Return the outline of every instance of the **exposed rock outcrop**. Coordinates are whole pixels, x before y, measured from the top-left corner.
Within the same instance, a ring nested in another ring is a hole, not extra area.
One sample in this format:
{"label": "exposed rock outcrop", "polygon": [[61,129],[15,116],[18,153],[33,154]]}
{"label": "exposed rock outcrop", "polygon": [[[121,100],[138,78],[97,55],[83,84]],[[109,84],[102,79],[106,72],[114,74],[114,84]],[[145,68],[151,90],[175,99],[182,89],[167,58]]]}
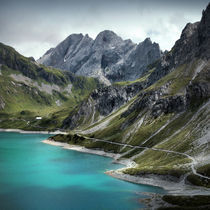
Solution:
{"label": "exposed rock outcrop", "polygon": [[195,103],[197,100],[197,103],[201,102],[204,100],[208,99],[210,96],[210,62],[208,62],[204,69],[203,68],[201,72],[197,73],[199,74],[195,77],[195,79],[191,81],[191,82],[186,88],[186,94],[188,101],[189,104]]}
{"label": "exposed rock outcrop", "polygon": [[188,63],[194,59],[198,59],[200,58],[205,60],[210,58],[210,47],[209,49],[210,43],[210,4],[209,4],[206,9],[203,13],[202,17],[200,22],[193,23],[188,23],[183,30],[180,39],[176,41],[175,45],[174,46],[171,50],[171,51],[163,55],[163,57],[157,62],[155,71],[150,75],[149,79],[149,83],[152,84],[167,74],[172,71],[178,66],[184,63]]}
{"label": "exposed rock outcrop", "polygon": [[62,127],[64,128],[73,129],[77,127],[78,126],[82,126],[86,125],[91,124],[104,117],[108,115],[119,108],[126,103],[133,97],[141,90],[145,87],[145,83],[143,82],[141,83],[135,83],[131,85],[125,86],[110,86],[102,88],[97,89],[91,93],[91,94],[87,100],[82,103],[79,107],[72,112],[70,113],[69,117],[64,120]]}
{"label": "exposed rock outcrop", "polygon": [[168,96],[168,92],[169,84],[167,84],[163,86],[160,89],[153,91],[142,92],[135,101],[129,108],[127,111],[122,114],[122,117],[126,117],[130,114],[135,111],[140,112],[145,109],[145,110],[149,111],[151,116],[153,117],[157,117],[161,115],[163,113],[165,114],[173,112],[179,112],[185,110],[187,105],[186,99],[186,95]]}
{"label": "exposed rock outcrop", "polygon": [[154,117],[158,117],[159,116],[163,113],[166,114],[174,112],[178,112],[183,111],[186,109],[186,97],[184,96],[179,95],[177,96],[171,96],[167,98],[162,98],[156,101],[152,108],[152,114]]}
{"label": "exposed rock outcrop", "polygon": [[1,96],[0,97],[0,110],[3,110],[5,106],[4,100],[3,100]]}

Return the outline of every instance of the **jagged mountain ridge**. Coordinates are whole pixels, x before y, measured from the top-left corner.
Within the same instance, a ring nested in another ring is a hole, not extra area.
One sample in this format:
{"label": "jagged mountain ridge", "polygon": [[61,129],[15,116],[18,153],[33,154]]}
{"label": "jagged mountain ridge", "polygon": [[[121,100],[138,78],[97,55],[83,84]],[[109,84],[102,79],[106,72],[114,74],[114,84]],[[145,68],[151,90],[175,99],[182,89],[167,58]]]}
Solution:
{"label": "jagged mountain ridge", "polygon": [[134,80],[141,76],[147,68],[148,65],[160,58],[161,53],[158,43],[152,43],[149,37],[139,44],[135,44],[130,40],[124,40],[113,32],[108,30],[105,30],[97,35],[96,39],[94,40],[87,35],[83,36],[82,34],[73,34],[69,36],[55,48],[48,50],[38,61],[38,62],[48,66],[52,66],[58,68],[71,71],[77,75],[81,75],[85,76],[98,78],[106,84],[110,84],[110,82],[128,80]]}
{"label": "jagged mountain ridge", "polygon": [[[210,57],[210,52],[209,48],[210,44],[209,42],[210,38],[210,34],[209,27],[210,23],[208,13],[208,8],[203,13],[202,18],[200,22],[193,23],[188,23],[185,27],[182,32],[179,40],[177,40],[175,44],[170,51],[166,53],[158,60],[154,63],[150,65],[152,71],[148,75],[146,79],[140,82],[142,89],[150,86],[165,76],[179,67],[183,65],[189,66],[188,68],[200,59],[202,59],[201,65],[197,67],[197,72],[194,72],[194,76],[190,75],[191,79],[196,77],[199,72],[204,69],[207,64]],[[196,83],[196,87],[192,85],[193,81],[191,81],[191,84],[185,83],[184,84],[179,94],[184,95],[184,96],[178,96],[179,100],[181,100],[183,104],[186,104],[186,87],[188,84],[189,86],[187,89],[193,88],[193,94],[209,97],[210,84],[206,82],[202,82]],[[163,85],[162,89],[165,91],[174,85],[170,82],[167,84],[161,84]],[[116,99],[115,103],[118,104],[116,95],[112,97],[112,100]],[[109,113],[107,111],[107,115],[113,111],[112,107]],[[192,95],[192,91],[188,94]],[[128,99],[122,104],[125,104]],[[106,116],[105,114],[100,117]],[[158,106],[163,106],[162,104]],[[208,78],[208,75],[205,77]]]}
{"label": "jagged mountain ridge", "polygon": [[[182,33],[180,38],[175,44],[171,51],[167,53],[158,61],[150,66],[151,70],[140,80],[135,81],[132,84],[120,83],[119,92],[126,92],[128,88],[132,88],[135,84],[139,88],[137,92],[133,92],[133,98],[128,94],[116,94],[116,89],[115,84],[109,87],[94,91],[87,100],[82,103],[75,111],[70,113],[69,117],[64,120],[63,127],[67,129],[71,129],[83,136],[80,140],[78,136],[59,136],[52,139],[62,139],[72,144],[80,144],[88,148],[100,149],[105,151],[119,153],[121,159],[128,158],[135,161],[137,165],[123,171],[118,171],[114,176],[127,179],[127,174],[135,175],[134,179],[141,176],[149,178],[155,174],[157,175],[156,179],[172,180],[180,184],[189,183],[209,187],[210,174],[209,173],[210,158],[209,154],[210,124],[210,57],[210,35],[209,31],[210,27],[210,3],[203,14],[200,22],[193,24],[187,24]],[[104,101],[105,97],[109,103],[108,107]],[[195,173],[196,170],[203,172],[200,175]],[[105,106],[100,106],[102,100]],[[88,114],[83,111],[88,109]]]}
{"label": "jagged mountain ridge", "polygon": [[173,47],[170,52],[166,53],[159,61],[156,65],[156,69],[155,70],[150,76],[150,84],[158,80],[162,77],[167,74],[171,71],[178,66],[182,64],[190,61],[196,58],[201,58],[205,60],[210,58],[210,24],[209,9],[209,5],[205,11],[203,11],[202,18],[200,22],[192,23],[188,23],[182,31],[180,39],[176,41],[175,45]]}

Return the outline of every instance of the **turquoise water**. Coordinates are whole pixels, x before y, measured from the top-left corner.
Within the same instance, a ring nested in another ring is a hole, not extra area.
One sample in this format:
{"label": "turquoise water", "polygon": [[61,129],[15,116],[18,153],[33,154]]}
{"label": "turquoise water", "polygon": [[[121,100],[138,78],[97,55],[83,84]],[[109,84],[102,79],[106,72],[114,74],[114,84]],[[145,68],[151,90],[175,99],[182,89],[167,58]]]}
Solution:
{"label": "turquoise water", "polygon": [[101,210],[106,209],[138,209],[144,206],[138,202],[139,197],[144,197],[140,192],[164,192],[159,188],[143,185],[138,185],[116,179],[106,175],[104,171],[123,167],[120,165],[111,163],[112,159],[104,157],[67,150],[57,147],[41,143],[41,140],[45,139],[50,135],[38,134],[24,134],[0,132],[0,209],[5,210],[9,209],[20,210],[38,209],[42,210],[51,209],[49,210],[78,209],[92,210],[96,209]]}

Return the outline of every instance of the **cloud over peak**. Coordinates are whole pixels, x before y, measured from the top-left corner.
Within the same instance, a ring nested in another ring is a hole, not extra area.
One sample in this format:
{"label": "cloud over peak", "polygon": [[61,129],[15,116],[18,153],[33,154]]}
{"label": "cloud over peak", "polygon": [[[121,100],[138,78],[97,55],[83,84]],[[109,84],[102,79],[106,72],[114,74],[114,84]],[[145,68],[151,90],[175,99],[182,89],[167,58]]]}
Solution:
{"label": "cloud over peak", "polygon": [[151,37],[152,40],[160,44],[161,49],[170,49],[179,37],[182,29],[189,22],[199,21],[201,16],[201,11],[208,5],[208,0],[180,0],[174,1],[158,0],[160,1],[153,0],[149,1],[143,0],[134,0],[130,1],[126,0],[109,0],[105,1],[99,0],[40,0],[33,1],[27,0],[2,0],[0,10],[0,42],[14,46],[18,51],[26,56],[33,56],[37,59],[48,49],[55,46],[64,39],[71,33],[78,33],[89,34],[93,39],[101,31],[107,29],[112,30],[125,39],[131,38],[136,43],[143,41],[147,37]]}

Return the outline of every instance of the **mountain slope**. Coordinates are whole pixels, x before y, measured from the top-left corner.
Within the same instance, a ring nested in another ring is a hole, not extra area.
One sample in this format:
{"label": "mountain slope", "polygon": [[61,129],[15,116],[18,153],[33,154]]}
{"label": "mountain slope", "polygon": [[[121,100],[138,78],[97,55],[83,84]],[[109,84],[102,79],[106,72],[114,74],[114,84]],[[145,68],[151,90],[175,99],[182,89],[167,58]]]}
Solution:
{"label": "mountain slope", "polygon": [[[155,173],[160,179],[178,181],[181,186],[184,182],[210,187],[210,179],[208,174],[210,159],[210,151],[209,147],[210,139],[210,60],[209,47],[210,35],[209,31],[210,17],[210,3],[203,14],[201,21],[194,24],[188,24],[183,31],[181,36],[172,49],[158,61],[152,65],[150,65],[151,69],[142,79],[130,84],[123,83],[119,83],[122,87],[117,92],[123,91],[119,95],[115,92],[116,87],[112,86],[92,93],[87,101],[82,104],[64,120],[63,127],[73,129],[75,133],[79,133],[81,135],[70,134],[66,136],[59,135],[52,138],[56,141],[65,141],[71,144],[78,144],[90,148],[99,149],[120,154],[120,159],[129,158],[135,162],[137,166],[115,172],[111,172],[112,175],[122,178],[134,180],[141,177],[152,178]],[[132,89],[133,85],[137,85],[139,89],[131,94],[127,94],[128,89]],[[84,106],[89,111],[88,114],[82,112]],[[74,123],[75,116],[80,119],[79,123]],[[106,101],[102,98],[106,98],[110,106],[106,106]],[[131,179],[127,174],[136,175]],[[101,101],[105,101],[104,106],[100,105]],[[96,112],[99,117],[94,118]]]}
{"label": "mountain slope", "polygon": [[107,84],[115,81],[134,80],[143,74],[149,64],[160,58],[161,54],[158,44],[154,43],[153,44],[149,38],[146,39],[138,45],[134,44],[131,40],[124,40],[111,31],[106,30],[100,33],[99,33],[95,40],[93,40],[87,35],[83,36],[82,34],[73,34],[68,37],[55,48],[49,50],[37,61],[40,63],[69,71],[79,75],[99,78],[102,81]]}
{"label": "mountain slope", "polygon": [[[61,71],[50,67],[46,67],[42,65],[38,65],[32,58],[27,58],[19,54],[12,48],[1,43],[0,44],[0,128],[18,128],[35,129],[35,126],[39,126],[44,127],[38,129],[45,129],[45,127],[52,128],[58,126],[62,119],[66,117],[70,111],[86,97],[94,89],[101,86],[96,79],[80,77],[75,76],[69,72]],[[34,118],[40,115],[43,119],[39,121]]]}

